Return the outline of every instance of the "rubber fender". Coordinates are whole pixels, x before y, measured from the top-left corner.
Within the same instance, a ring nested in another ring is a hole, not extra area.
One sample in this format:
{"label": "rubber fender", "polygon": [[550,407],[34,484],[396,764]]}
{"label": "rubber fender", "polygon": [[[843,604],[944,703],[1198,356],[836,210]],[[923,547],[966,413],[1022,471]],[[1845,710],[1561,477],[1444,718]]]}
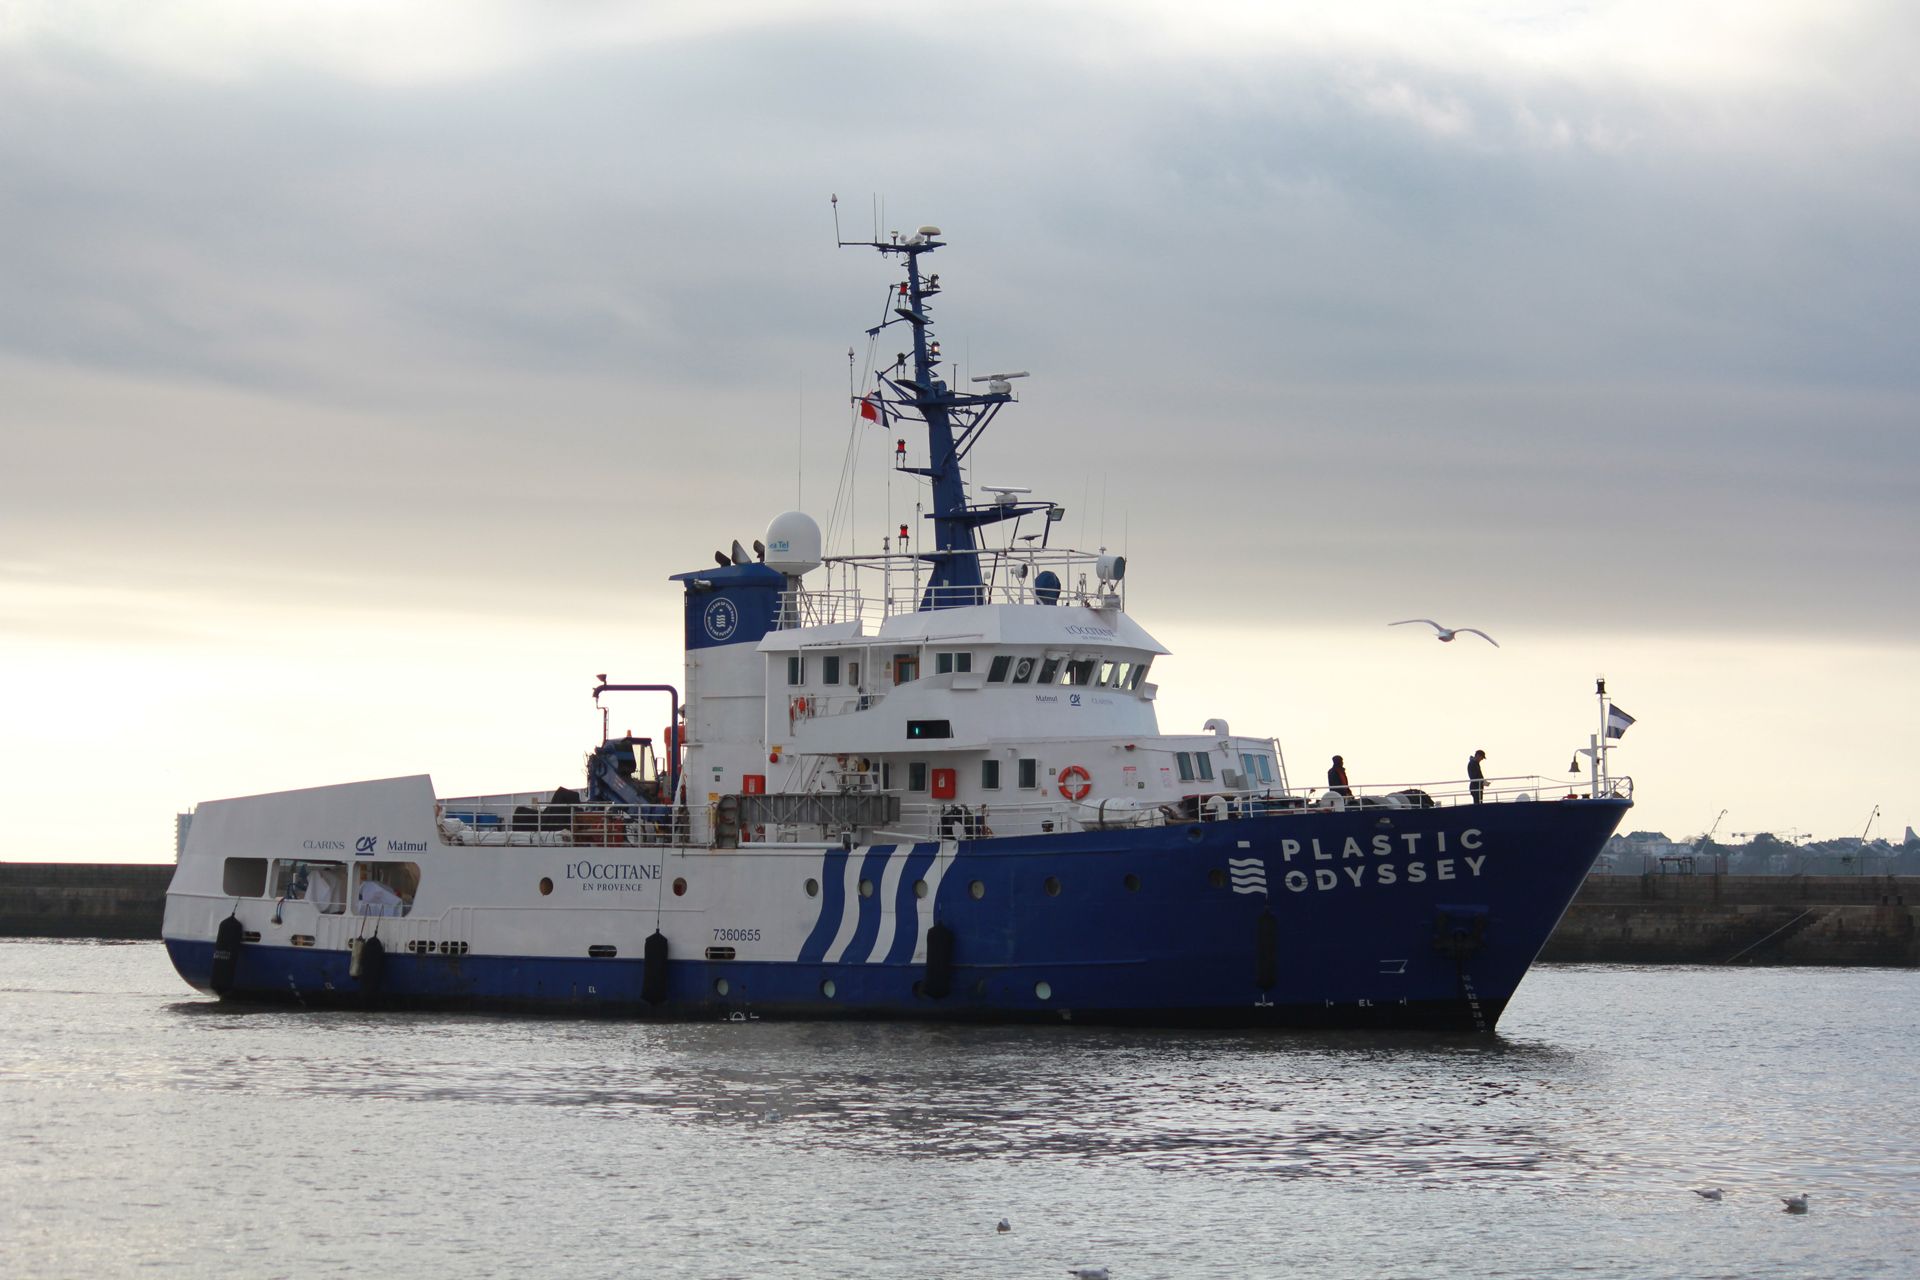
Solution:
{"label": "rubber fender", "polygon": [[379,988],[384,973],[385,957],[385,947],[376,936],[359,939],[350,963],[349,976],[357,980],[363,992],[372,992]]}
{"label": "rubber fender", "polygon": [[1275,985],[1277,978],[1277,921],[1271,910],[1266,910],[1258,919],[1256,929],[1256,951],[1255,982],[1257,987],[1263,990],[1269,990]]}
{"label": "rubber fender", "polygon": [[236,969],[243,942],[244,929],[236,915],[231,914],[218,925],[213,951],[209,985],[216,994],[225,995],[233,989]]}
{"label": "rubber fender", "polygon": [[935,923],[928,930],[926,942],[926,970],[922,985],[922,992],[931,999],[944,999],[950,994],[952,986],[955,938],[953,931],[944,924]]}
{"label": "rubber fender", "polygon": [[642,998],[650,1005],[659,1005],[665,1002],[668,988],[668,942],[664,935],[657,929],[645,940],[643,952]]}

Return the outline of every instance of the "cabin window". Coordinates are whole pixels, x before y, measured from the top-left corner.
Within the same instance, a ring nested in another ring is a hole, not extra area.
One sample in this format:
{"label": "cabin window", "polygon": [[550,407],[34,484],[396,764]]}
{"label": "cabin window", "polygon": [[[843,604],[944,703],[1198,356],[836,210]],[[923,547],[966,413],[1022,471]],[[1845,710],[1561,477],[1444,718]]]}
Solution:
{"label": "cabin window", "polygon": [[1034,659],[1030,657],[1021,657],[1016,664],[1014,674],[1014,684],[1025,684],[1031,679],[1034,669]]}
{"label": "cabin window", "polygon": [[1052,685],[1057,678],[1061,661],[1058,657],[1048,657],[1042,662],[1037,683],[1045,685]]}
{"label": "cabin window", "polygon": [[935,654],[936,662],[936,674],[951,674],[954,669],[954,654],[950,652],[939,652]]}
{"label": "cabin window", "polygon": [[789,686],[797,687],[805,683],[805,660],[803,655],[790,655],[787,660],[787,682]]}
{"label": "cabin window", "polygon": [[1209,752],[1204,751],[1194,752],[1194,759],[1200,778],[1206,781],[1213,781],[1214,775]]}
{"label": "cabin window", "polygon": [[417,864],[409,862],[373,862],[355,864],[355,878],[354,913],[363,916],[406,916],[410,911],[419,886],[419,869]]}
{"label": "cabin window", "polygon": [[860,679],[860,663],[856,661],[849,661],[846,665],[846,681],[848,685],[858,686]]}
{"label": "cabin window", "polygon": [[821,672],[821,678],[823,685],[836,685],[840,684],[841,658],[837,655],[827,655],[822,657]]}
{"label": "cabin window", "polygon": [[1275,781],[1275,776],[1272,759],[1263,755],[1254,756],[1254,762],[1256,766],[1260,780],[1264,783],[1270,784]]}
{"label": "cabin window", "polygon": [[881,790],[893,790],[893,767],[891,761],[883,761],[880,766]]}
{"label": "cabin window", "polygon": [[1257,776],[1257,770],[1255,764],[1255,757],[1249,753],[1241,753],[1240,760],[1242,767],[1243,785],[1251,785]]}
{"label": "cabin window", "polygon": [[223,874],[223,896],[256,898],[265,896],[267,882],[268,860],[264,858],[229,857],[225,860]]}
{"label": "cabin window", "polygon": [[1006,681],[1010,670],[1012,659],[1010,655],[1001,654],[994,656],[991,662],[987,679],[989,683],[1001,683]]}
{"label": "cabin window", "polygon": [[896,653],[893,657],[893,678],[896,685],[907,683],[916,680],[918,675],[918,656],[914,653]]}
{"label": "cabin window", "polygon": [[971,673],[973,669],[972,664],[972,651],[960,651],[953,655],[955,673]]}
{"label": "cabin window", "polygon": [[1037,789],[1039,785],[1038,776],[1038,764],[1037,759],[1029,758],[1020,758],[1017,765],[1018,773],[1017,781],[1019,789],[1030,790]]}
{"label": "cabin window", "polygon": [[907,790],[911,792],[925,792],[928,788],[928,764],[922,760],[908,763],[908,781]]}
{"label": "cabin window", "polygon": [[998,790],[1000,786],[1000,760],[989,758],[982,761],[981,776],[981,786],[983,790]]}
{"label": "cabin window", "polygon": [[300,860],[281,860],[276,862],[273,890],[273,896],[291,901],[311,902],[324,914],[344,913],[347,895],[347,877],[345,864],[340,862],[311,862]]}
{"label": "cabin window", "polygon": [[1176,762],[1180,780],[1184,782],[1192,782],[1195,777],[1193,758],[1192,753],[1183,751],[1176,753]]}

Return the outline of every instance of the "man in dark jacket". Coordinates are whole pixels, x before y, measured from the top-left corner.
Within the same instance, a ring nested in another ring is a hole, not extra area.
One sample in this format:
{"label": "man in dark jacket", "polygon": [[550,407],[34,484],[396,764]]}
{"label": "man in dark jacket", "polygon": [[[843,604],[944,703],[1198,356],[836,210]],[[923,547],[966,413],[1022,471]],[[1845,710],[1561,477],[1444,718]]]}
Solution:
{"label": "man in dark jacket", "polygon": [[1334,755],[1327,775],[1328,791],[1346,798],[1351,798],[1352,794],[1344,766],[1343,757],[1339,755]]}
{"label": "man in dark jacket", "polygon": [[1477,751],[1468,759],[1467,774],[1469,780],[1472,802],[1476,804],[1483,802],[1486,785],[1481,763],[1488,754],[1482,749]]}

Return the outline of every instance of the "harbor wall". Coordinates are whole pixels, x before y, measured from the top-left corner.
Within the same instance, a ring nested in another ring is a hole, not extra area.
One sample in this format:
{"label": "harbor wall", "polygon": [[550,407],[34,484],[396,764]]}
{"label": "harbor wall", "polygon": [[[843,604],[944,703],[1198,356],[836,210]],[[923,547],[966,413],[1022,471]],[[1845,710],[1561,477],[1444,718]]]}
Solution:
{"label": "harbor wall", "polygon": [[0,936],[157,939],[160,935],[165,893],[175,867],[168,864],[0,863]]}
{"label": "harbor wall", "polygon": [[1585,883],[1540,956],[1548,962],[1739,964],[1920,966],[1920,877],[1687,875],[1658,873],[1635,876],[1592,876]]}
{"label": "harbor wall", "polygon": [[[1646,875],[1589,877],[1542,953],[1541,960],[1587,963],[1853,965],[1920,967],[1920,877],[1810,876]],[[28,863],[0,863],[0,936],[158,938],[171,865]]]}

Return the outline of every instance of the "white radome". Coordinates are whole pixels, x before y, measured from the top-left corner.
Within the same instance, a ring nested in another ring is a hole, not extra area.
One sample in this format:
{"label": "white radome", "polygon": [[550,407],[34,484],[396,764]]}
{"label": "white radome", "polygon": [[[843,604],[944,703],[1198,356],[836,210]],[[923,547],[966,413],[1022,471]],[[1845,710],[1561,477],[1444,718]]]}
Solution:
{"label": "white radome", "polygon": [[817,522],[804,512],[790,511],[776,516],[768,525],[764,538],[766,549],[765,564],[789,576],[801,576],[822,564],[822,534]]}

